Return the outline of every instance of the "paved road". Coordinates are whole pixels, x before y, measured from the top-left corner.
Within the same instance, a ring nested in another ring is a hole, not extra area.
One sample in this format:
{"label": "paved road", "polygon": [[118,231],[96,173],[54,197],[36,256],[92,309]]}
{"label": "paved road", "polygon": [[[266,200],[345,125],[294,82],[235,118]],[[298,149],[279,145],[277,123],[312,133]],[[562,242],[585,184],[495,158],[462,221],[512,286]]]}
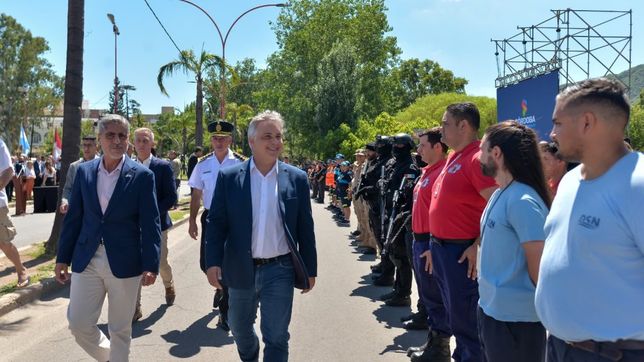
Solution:
{"label": "paved road", "polygon": [[[314,214],[318,242],[319,278],[313,291],[305,295],[296,294],[291,327],[291,361],[407,361],[404,352],[408,346],[421,344],[425,337],[425,332],[408,332],[401,328],[400,317],[409,313],[411,308],[393,308],[384,306],[375,298],[389,290],[368,284],[368,266],[373,263],[373,257],[366,257],[356,252],[347,237],[350,228],[339,228],[331,220],[330,213],[314,203]],[[170,232],[170,262],[174,269],[177,291],[176,304],[170,307],[164,306],[163,285],[159,282],[143,291],[143,319],[134,326],[131,358],[135,361],[161,361],[187,359],[198,361],[238,361],[232,337],[216,327],[217,314],[211,310],[212,290],[197,265],[198,243],[187,237],[187,223]],[[69,294],[67,290],[0,317],[0,349],[3,361],[90,361],[89,357],[77,346],[68,330],[65,315]],[[106,307],[99,322],[104,329],[106,320]]]}

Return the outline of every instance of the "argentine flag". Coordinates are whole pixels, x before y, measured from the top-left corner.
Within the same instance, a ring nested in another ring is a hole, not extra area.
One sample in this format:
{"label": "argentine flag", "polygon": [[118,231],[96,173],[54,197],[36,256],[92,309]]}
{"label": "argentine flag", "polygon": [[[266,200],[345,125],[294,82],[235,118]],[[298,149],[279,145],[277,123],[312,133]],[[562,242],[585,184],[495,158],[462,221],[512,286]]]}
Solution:
{"label": "argentine flag", "polygon": [[30,151],[30,145],[27,138],[25,131],[22,125],[21,124],[20,137],[20,144],[22,148],[22,153],[26,155],[29,155]]}

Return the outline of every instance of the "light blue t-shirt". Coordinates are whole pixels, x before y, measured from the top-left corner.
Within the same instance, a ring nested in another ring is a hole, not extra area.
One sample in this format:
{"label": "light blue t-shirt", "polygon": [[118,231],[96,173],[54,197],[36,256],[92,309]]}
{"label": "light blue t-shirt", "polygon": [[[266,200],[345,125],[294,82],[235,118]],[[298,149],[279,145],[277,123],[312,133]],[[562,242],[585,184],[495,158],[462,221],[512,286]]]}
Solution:
{"label": "light blue t-shirt", "polygon": [[541,262],[536,297],[537,312],[544,326],[556,337],[568,341],[594,340],[599,341],[615,341],[619,339],[629,339],[644,340],[644,156],[639,153],[628,153],[599,178],[586,181],[581,179],[580,166],[566,174],[560,184],[545,227],[547,237]]}
{"label": "light blue t-shirt", "polygon": [[522,243],[546,239],[543,228],[548,212],[547,207],[538,194],[532,187],[514,180],[504,189],[497,189],[490,199],[481,217],[481,253],[479,282],[479,305],[487,315],[499,321],[512,322],[539,322],[534,305],[535,287],[529,276],[526,258]]}

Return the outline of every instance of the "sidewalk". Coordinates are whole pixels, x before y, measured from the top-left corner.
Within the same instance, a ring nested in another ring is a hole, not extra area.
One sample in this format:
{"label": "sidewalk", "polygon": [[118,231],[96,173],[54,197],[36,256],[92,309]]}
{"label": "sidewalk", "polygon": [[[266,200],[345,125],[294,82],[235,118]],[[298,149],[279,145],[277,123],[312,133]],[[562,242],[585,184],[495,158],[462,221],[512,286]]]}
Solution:
{"label": "sidewalk", "polygon": [[[45,255],[44,241],[37,241],[27,246],[19,247],[22,263],[26,268],[31,281],[30,285],[21,289],[16,289],[17,276],[13,264],[8,260],[4,254],[0,253],[0,317],[10,312],[41,297],[42,295],[68,287],[70,284],[62,285],[54,280],[55,255]],[[173,222],[173,228],[177,227],[188,221],[189,215],[189,200],[182,199],[178,209],[170,211],[171,217],[175,216],[180,219]]]}

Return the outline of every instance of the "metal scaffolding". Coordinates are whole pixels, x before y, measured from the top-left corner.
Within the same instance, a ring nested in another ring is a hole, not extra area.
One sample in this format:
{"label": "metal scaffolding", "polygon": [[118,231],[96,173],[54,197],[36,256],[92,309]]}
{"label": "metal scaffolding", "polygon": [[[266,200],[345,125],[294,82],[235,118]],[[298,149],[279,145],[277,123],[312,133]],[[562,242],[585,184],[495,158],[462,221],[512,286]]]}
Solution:
{"label": "metal scaffolding", "polygon": [[495,82],[497,88],[503,87],[559,69],[561,88],[582,80],[598,76],[607,76],[617,78],[618,72],[628,69],[628,79],[625,85],[630,91],[631,85],[632,21],[632,11],[578,10],[566,9],[564,10],[551,10],[553,16],[536,25],[516,28],[521,31],[511,37],[500,40],[491,39],[495,44],[495,54],[497,62],[498,76]]}

